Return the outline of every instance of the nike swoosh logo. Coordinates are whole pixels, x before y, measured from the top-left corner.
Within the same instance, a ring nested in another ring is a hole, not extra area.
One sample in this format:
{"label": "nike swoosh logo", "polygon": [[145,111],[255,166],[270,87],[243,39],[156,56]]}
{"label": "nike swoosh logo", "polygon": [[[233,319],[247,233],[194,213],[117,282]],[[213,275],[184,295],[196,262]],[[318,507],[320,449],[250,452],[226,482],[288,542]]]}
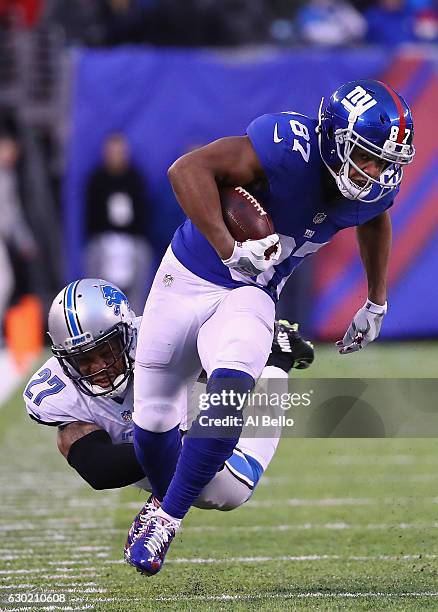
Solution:
{"label": "nike swoosh logo", "polygon": [[274,133],[273,137],[274,143],[279,143],[283,141],[283,138],[279,138],[278,133],[278,125],[276,122],[274,129]]}

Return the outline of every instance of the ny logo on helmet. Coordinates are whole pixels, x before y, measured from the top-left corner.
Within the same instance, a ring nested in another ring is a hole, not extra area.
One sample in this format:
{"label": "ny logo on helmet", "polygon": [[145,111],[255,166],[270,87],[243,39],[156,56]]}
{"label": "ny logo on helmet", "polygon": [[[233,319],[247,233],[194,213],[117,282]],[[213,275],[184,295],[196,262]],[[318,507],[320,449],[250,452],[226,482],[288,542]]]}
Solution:
{"label": "ny logo on helmet", "polygon": [[353,90],[346,95],[346,97],[341,100],[341,104],[349,111],[350,115],[357,117],[361,115],[378,103],[365,89],[360,86],[356,86]]}
{"label": "ny logo on helmet", "polygon": [[124,301],[129,309],[130,308],[128,300],[124,293],[118,289],[110,285],[101,285],[102,294],[106,301],[107,306],[114,307],[114,313],[117,317],[120,313],[121,309],[121,305]]}

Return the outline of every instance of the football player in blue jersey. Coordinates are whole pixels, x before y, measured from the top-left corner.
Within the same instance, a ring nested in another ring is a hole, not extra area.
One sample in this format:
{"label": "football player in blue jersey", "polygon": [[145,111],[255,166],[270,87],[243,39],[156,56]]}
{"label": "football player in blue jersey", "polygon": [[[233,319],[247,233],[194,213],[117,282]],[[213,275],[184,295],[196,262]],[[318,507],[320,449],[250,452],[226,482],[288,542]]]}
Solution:
{"label": "football player in blue jersey", "polygon": [[[274,305],[287,278],[303,258],[317,251],[341,229],[356,226],[359,248],[368,282],[368,298],[353,320],[338,348],[342,355],[359,350],[377,337],[386,311],[386,279],[391,240],[391,224],[388,210],[392,205],[402,179],[403,169],[414,158],[412,113],[404,99],[386,84],[372,80],[359,80],[342,85],[320,108],[318,120],[293,112],[269,114],[256,118],[248,127],[245,136],[223,138],[183,156],[172,165],[168,174],[176,196],[188,219],[177,230],[158,271],[145,308],[139,336],[134,394],[134,443],[137,457],[150,481],[155,497],[162,501],[161,508],[149,516],[141,532],[128,551],[128,561],[147,576],[160,571],[167,551],[181,521],[202,489],[231,454],[240,434],[239,423],[223,432],[216,429],[206,432],[199,419],[193,423],[180,453],[178,407],[203,366],[208,374],[207,390],[211,397],[221,397],[221,403],[211,401],[205,413],[213,424],[215,418],[236,417],[239,408],[229,399],[252,389],[268,357],[274,326]],[[242,185],[261,201],[272,217],[276,233],[264,239],[236,243],[223,222],[221,211],[219,187]],[[278,248],[267,257],[264,252],[275,244]]]}

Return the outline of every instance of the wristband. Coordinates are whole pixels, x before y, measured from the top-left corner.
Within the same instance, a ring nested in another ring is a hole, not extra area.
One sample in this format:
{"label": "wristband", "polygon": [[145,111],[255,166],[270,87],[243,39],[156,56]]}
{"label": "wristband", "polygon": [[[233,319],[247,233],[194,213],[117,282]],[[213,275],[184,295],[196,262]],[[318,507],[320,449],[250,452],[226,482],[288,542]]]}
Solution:
{"label": "wristband", "polygon": [[387,311],[387,301],[385,301],[384,305],[380,305],[375,303],[368,299],[367,299],[364,305],[364,308],[373,314],[380,315],[385,315]]}

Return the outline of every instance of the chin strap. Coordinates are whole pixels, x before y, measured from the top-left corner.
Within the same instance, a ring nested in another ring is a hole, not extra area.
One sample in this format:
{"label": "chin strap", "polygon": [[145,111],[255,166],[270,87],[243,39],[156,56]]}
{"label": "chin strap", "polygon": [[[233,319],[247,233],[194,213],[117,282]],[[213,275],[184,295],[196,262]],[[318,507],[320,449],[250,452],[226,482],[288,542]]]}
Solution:
{"label": "chin strap", "polygon": [[338,187],[344,197],[354,200],[361,196],[365,196],[369,194],[372,188],[371,181],[368,186],[364,187],[356,186],[354,182],[349,178],[349,173],[350,165],[346,160],[343,164],[342,169],[337,176],[335,174],[335,179]]}
{"label": "chin strap", "polygon": [[107,392],[105,392],[105,388],[101,387],[98,385],[89,385],[91,392],[96,396],[103,396],[107,398],[117,398],[123,396],[127,388],[130,378],[129,376],[122,382],[117,386],[120,380],[123,378],[124,374],[120,374],[112,383],[114,389]]}
{"label": "chin strap", "polygon": [[[368,195],[372,188],[371,184],[366,188],[356,187],[354,183],[349,178],[349,164],[346,159],[342,165],[339,173],[336,173],[328,164],[325,160],[322,154],[322,110],[324,99],[323,97],[319,106],[318,117],[318,124],[315,129],[318,139],[318,146],[321,159],[329,172],[334,179],[339,190],[344,197],[351,200],[356,200],[358,196]],[[350,130],[354,124],[354,121],[349,124]]]}

